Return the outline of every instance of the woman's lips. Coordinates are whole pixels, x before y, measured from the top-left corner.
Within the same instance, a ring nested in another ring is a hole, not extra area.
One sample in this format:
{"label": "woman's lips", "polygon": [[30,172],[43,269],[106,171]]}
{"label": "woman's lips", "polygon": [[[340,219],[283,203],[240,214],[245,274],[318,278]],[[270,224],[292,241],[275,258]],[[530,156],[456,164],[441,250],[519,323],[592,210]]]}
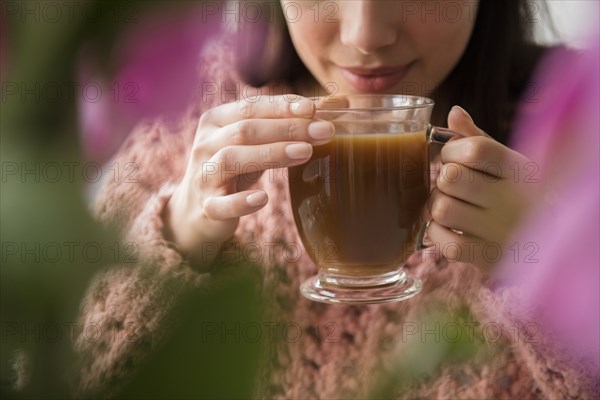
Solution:
{"label": "woman's lips", "polygon": [[360,92],[378,93],[387,91],[391,89],[406,76],[413,63],[406,64],[408,65],[393,67],[367,68],[345,67],[339,67],[342,74],[351,86]]}

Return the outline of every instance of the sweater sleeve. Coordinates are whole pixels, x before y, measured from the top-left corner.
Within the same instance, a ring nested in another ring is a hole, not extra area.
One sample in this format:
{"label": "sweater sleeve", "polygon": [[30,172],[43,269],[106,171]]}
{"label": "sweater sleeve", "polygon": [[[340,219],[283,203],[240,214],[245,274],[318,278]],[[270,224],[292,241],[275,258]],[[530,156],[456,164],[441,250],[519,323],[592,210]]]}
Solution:
{"label": "sweater sleeve", "polygon": [[127,373],[131,371],[160,340],[168,326],[163,320],[167,317],[179,294],[187,288],[197,287],[208,280],[208,275],[195,272],[172,244],[164,239],[161,214],[183,173],[187,160],[188,144],[192,140],[195,127],[190,119],[189,124],[171,128],[159,122],[143,124],[130,136],[112,162],[113,169],[135,171],[118,179],[104,180],[94,203],[95,216],[103,223],[116,230],[120,238],[133,252],[131,262],[110,266],[95,276],[86,293],[80,308],[80,330],[75,341],[75,350],[81,358],[80,373],[75,384],[75,393],[86,396],[110,393]]}
{"label": "sweater sleeve", "polygon": [[[220,92],[213,95],[204,95],[193,103],[182,118],[170,124],[160,121],[143,122],[130,134],[109,166],[112,171],[117,170],[120,174],[107,177],[97,189],[93,209],[96,218],[117,232],[126,246],[133,246],[137,255],[133,263],[115,265],[98,274],[88,289],[81,306],[79,326],[83,327],[75,343],[75,349],[82,359],[81,372],[75,383],[75,393],[86,397],[114,392],[117,384],[141,362],[145,354],[159,342],[169,327],[168,315],[180,293],[186,289],[204,286],[209,282],[209,275],[195,272],[172,244],[165,240],[161,215],[171,195],[183,177],[200,117],[204,111],[216,106],[229,98]],[[200,72],[206,81],[223,82],[218,91],[231,87],[227,82],[240,82],[231,69],[222,66],[232,65],[232,54],[226,37],[207,44],[201,55]],[[234,243],[245,225],[241,225],[230,242]]]}

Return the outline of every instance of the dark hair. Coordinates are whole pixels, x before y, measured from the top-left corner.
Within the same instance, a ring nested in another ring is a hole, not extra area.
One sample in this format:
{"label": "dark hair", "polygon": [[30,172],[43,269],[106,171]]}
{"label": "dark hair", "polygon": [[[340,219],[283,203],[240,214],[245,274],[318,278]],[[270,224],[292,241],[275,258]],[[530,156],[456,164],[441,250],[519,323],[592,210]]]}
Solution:
{"label": "dark hair", "polygon": [[[541,14],[534,14],[533,6],[539,4],[524,0],[480,0],[475,23],[471,37],[463,56],[447,77],[430,95],[436,103],[432,117],[433,124],[445,126],[447,113],[454,104],[460,105],[470,113],[478,126],[502,143],[506,143],[519,100],[530,91],[534,94],[535,85],[529,81],[538,62],[546,49],[533,41],[533,25]],[[281,15],[272,15],[274,8],[262,10],[270,20],[263,24],[241,18],[237,26],[236,39],[236,67],[240,76],[246,83],[256,86],[277,83],[297,86],[311,76],[294,49],[280,7],[276,11]],[[542,13],[548,15],[542,3]]]}

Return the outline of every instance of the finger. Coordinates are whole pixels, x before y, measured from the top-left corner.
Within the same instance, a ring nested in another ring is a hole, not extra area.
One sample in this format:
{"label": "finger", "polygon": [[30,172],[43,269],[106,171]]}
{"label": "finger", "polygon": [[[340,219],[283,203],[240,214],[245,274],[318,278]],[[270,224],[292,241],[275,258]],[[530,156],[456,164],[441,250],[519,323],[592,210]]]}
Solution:
{"label": "finger", "polygon": [[228,103],[214,108],[206,112],[202,118],[212,124],[221,127],[228,125],[241,120],[250,119],[290,118],[294,117],[313,118],[315,111],[315,106],[314,102],[307,98],[296,95],[284,95],[280,96],[260,96],[251,98],[247,98],[237,102]]}
{"label": "finger", "polygon": [[441,159],[443,163],[458,163],[489,175],[505,179],[512,176],[515,166],[524,165],[531,163],[526,157],[494,140],[480,136],[462,138],[448,142],[442,149],[441,154]]}
{"label": "finger", "polygon": [[205,200],[203,204],[204,214],[210,219],[219,221],[223,221],[240,217],[257,211],[266,205],[268,201],[268,195],[263,191],[244,191],[229,195],[210,197]]}
{"label": "finger", "polygon": [[224,147],[234,145],[256,145],[280,142],[286,142],[299,141],[308,142],[314,145],[324,144],[333,138],[335,131],[334,125],[328,121],[311,119],[291,118],[285,119],[262,119],[242,120],[224,127],[215,132],[209,140],[202,143],[202,146],[206,146],[215,152]]}
{"label": "finger", "polygon": [[440,167],[440,171],[437,177],[436,186],[439,191],[445,194],[482,208],[486,208],[496,203],[495,198],[497,192],[495,189],[500,185],[504,186],[505,181],[497,177],[490,174],[481,172],[458,163],[446,163]]}
{"label": "finger", "polygon": [[427,203],[428,210],[434,222],[449,229],[460,231],[466,234],[479,237],[488,237],[490,228],[490,224],[486,222],[486,210],[440,192],[436,187],[431,193]]}
{"label": "finger", "polygon": [[448,128],[453,131],[458,132],[467,137],[474,136],[491,137],[479,128],[476,125],[472,118],[461,106],[454,105],[448,115]]}
{"label": "finger", "polygon": [[454,231],[436,223],[435,221],[431,221],[428,226],[427,233],[429,240],[434,248],[436,249],[436,253],[440,253],[443,257],[452,262],[463,262],[481,264],[482,256],[482,252],[481,239],[467,234],[460,234]]}
{"label": "finger", "polygon": [[281,168],[301,164],[307,161],[312,155],[313,148],[310,144],[302,142],[280,142],[276,143],[251,146],[229,146],[221,149],[208,161],[201,164],[201,177],[203,184],[214,187],[221,187],[244,174],[257,174],[267,169]]}

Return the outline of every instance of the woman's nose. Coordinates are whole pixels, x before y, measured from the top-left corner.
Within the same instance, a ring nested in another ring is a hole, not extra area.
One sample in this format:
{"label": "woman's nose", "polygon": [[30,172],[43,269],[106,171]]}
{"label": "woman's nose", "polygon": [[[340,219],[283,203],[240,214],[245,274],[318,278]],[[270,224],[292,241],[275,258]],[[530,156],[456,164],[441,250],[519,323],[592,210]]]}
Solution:
{"label": "woman's nose", "polygon": [[342,44],[358,49],[361,53],[366,54],[372,53],[381,48],[392,45],[397,41],[398,35],[398,27],[394,17],[397,11],[395,6],[396,0],[379,1],[375,0],[346,0],[338,2],[340,9],[340,39]]}

